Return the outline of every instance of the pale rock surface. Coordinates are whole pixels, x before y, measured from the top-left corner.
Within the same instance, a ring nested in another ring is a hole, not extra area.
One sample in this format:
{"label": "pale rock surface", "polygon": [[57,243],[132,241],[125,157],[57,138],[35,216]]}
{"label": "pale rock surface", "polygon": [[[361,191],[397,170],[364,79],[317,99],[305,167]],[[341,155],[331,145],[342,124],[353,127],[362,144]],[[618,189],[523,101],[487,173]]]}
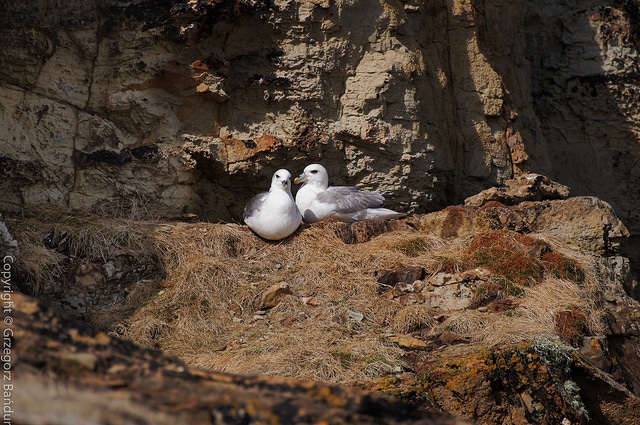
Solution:
{"label": "pale rock surface", "polygon": [[399,347],[409,349],[423,349],[427,347],[427,344],[423,341],[417,338],[411,336],[405,335],[397,335],[389,338],[390,341],[398,345]]}
{"label": "pale rock surface", "polygon": [[3,210],[53,204],[124,214],[197,213],[205,219],[239,221],[243,205],[267,175],[285,165],[295,173],[312,160],[334,164],[329,170],[336,185],[359,185],[365,189],[397,194],[391,207],[407,213],[424,213],[450,205],[521,174],[537,172],[571,188],[573,195],[596,196],[611,204],[633,235],[639,233],[640,171],[640,107],[635,82],[638,61],[637,16],[624,4],[604,5],[594,0],[560,5],[552,1],[502,2],[332,1],[225,2],[177,1],[159,4],[150,1],[90,3],[74,0],[63,3],[40,0],[27,4],[6,2],[0,6],[0,130],[0,190]]}
{"label": "pale rock surface", "polygon": [[482,208],[467,206],[453,206],[437,212],[418,217],[417,227],[427,229],[434,234],[446,238],[460,237],[482,231],[503,228],[527,233],[532,232],[543,233],[551,235],[587,251],[609,255],[618,252],[625,246],[630,233],[609,204],[595,197],[575,197],[564,200],[527,201],[515,206],[487,206]]}
{"label": "pale rock surface", "polygon": [[291,295],[292,291],[289,285],[285,282],[280,282],[269,287],[262,295],[262,299],[261,304],[262,308],[272,308],[278,305],[287,295]]}
{"label": "pale rock surface", "polygon": [[5,264],[12,260],[6,257],[16,258],[19,252],[18,242],[13,238],[6,225],[1,214],[0,215],[0,254],[2,259],[6,259]]}
{"label": "pale rock surface", "polygon": [[481,206],[491,201],[496,201],[508,205],[515,205],[524,201],[536,201],[550,199],[566,199],[569,195],[569,189],[568,187],[552,181],[546,177],[538,174],[530,173],[521,175],[509,180],[505,181],[503,186],[492,187],[470,197],[464,200],[465,205],[474,206]]}

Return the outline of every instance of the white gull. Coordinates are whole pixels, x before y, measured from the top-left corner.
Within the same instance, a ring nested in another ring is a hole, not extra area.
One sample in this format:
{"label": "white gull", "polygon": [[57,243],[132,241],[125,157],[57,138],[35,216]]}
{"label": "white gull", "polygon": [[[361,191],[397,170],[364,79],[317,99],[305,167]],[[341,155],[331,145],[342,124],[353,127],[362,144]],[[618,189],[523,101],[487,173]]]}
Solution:
{"label": "white gull", "polygon": [[271,186],[268,192],[263,192],[251,198],[245,206],[243,214],[245,224],[258,235],[269,240],[277,240],[284,239],[296,231],[303,220],[291,193],[291,173],[285,169],[280,169],[275,172],[272,178]]}
{"label": "white gull", "polygon": [[359,187],[345,186],[328,186],[328,174],[325,168],[319,164],[311,164],[306,167],[301,175],[295,179],[294,183],[304,183],[297,193],[295,201],[306,223],[313,223],[331,217],[346,222],[350,222],[371,219],[377,219],[382,220],[401,217],[405,214],[381,207],[384,201],[383,195],[375,192],[363,191]]}

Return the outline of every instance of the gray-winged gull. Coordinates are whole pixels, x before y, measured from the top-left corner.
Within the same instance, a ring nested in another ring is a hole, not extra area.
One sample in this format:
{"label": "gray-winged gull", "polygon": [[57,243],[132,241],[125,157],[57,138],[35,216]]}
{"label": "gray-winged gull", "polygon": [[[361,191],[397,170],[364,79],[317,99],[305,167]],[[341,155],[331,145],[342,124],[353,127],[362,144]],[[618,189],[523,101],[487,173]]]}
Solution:
{"label": "gray-winged gull", "polygon": [[280,240],[294,233],[303,220],[291,193],[291,173],[285,169],[280,169],[275,172],[272,178],[271,186],[268,192],[263,192],[251,198],[245,206],[243,215],[245,224],[258,235],[269,240]]}
{"label": "gray-winged gull", "polygon": [[403,217],[405,214],[381,207],[385,199],[380,193],[364,191],[357,187],[343,186],[328,186],[328,174],[325,168],[319,164],[311,164],[306,167],[301,175],[295,179],[294,183],[304,183],[297,193],[295,201],[306,223],[312,223],[327,218],[332,217],[345,222],[350,222],[376,218],[380,220]]}

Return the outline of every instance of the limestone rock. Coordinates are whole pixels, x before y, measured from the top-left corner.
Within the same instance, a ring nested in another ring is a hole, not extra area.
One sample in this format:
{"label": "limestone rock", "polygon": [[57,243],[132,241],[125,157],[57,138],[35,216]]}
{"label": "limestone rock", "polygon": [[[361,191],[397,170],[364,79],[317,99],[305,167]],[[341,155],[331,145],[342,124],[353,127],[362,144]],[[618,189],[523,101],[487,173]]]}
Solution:
{"label": "limestone rock", "polygon": [[552,199],[566,199],[569,195],[569,188],[553,181],[542,175],[536,174],[525,174],[512,179],[505,181],[504,186],[490,188],[464,200],[465,205],[480,207],[488,202],[495,201],[507,205],[515,205],[524,201],[538,201]]}
{"label": "limestone rock", "polygon": [[593,197],[576,197],[561,201],[545,201],[537,203],[522,205],[519,211],[529,224],[531,231],[548,233],[558,237],[569,243],[577,245],[591,252],[604,253],[613,253],[617,251],[621,241],[629,236],[629,231],[619,218],[611,206],[603,200]]}
{"label": "limestone rock", "polygon": [[609,204],[595,197],[575,197],[564,200],[558,200],[531,202],[523,202],[514,206],[507,206],[490,202],[481,208],[466,206],[452,206],[441,211],[417,217],[418,226],[446,238],[459,237],[484,230],[505,228],[525,233],[534,232],[548,233],[560,238],[568,243],[577,245],[591,252],[604,253],[613,253],[618,251],[621,242],[629,236],[629,231]]}
{"label": "limestone rock", "polygon": [[262,295],[262,302],[261,304],[262,308],[272,308],[279,304],[285,296],[293,294],[289,285],[285,282],[280,282],[282,283],[275,284],[269,287]]}
{"label": "limestone rock", "polygon": [[[444,366],[436,361],[421,365],[432,383],[449,376],[446,385],[434,385],[432,389],[445,408],[469,415],[480,415],[492,424],[505,414],[512,423],[582,423],[587,422],[586,406],[597,418],[614,418],[622,423],[629,420],[640,411],[640,401],[621,385],[610,381],[608,377],[592,371],[591,367],[579,358],[572,357],[570,351],[553,341],[536,341],[532,345],[459,357],[456,362]],[[466,400],[473,394],[483,400],[487,400],[482,394],[490,394],[492,386],[499,384],[504,386],[501,394],[504,398],[500,409],[490,403],[481,402],[473,406],[455,401],[460,399]],[[608,387],[610,394],[621,401],[616,407],[595,395],[597,385]],[[559,385],[550,383],[554,375],[566,382]],[[563,403],[564,409],[549,409],[550,404]],[[579,386],[585,390],[580,393],[572,391]],[[576,372],[567,374],[571,369]]]}
{"label": "limestone rock", "polygon": [[18,256],[19,252],[18,242],[12,237],[0,213],[0,255],[3,259],[8,257],[15,258]]}
{"label": "limestone rock", "polygon": [[[73,0],[53,9],[43,0],[30,5],[7,4],[0,15],[0,61],[6,65],[0,74],[0,126],[6,133],[0,144],[0,188],[4,208],[18,210],[32,206],[54,204],[124,215],[169,215],[196,213],[206,220],[239,220],[244,203],[266,177],[286,163],[294,174],[312,160],[326,163],[335,185],[352,184],[396,195],[394,209],[422,214],[456,204],[490,186],[503,187],[512,179],[539,172],[571,187],[575,195],[596,195],[611,204],[632,233],[638,233],[639,154],[630,142],[639,131],[633,68],[638,56],[633,36],[636,22],[623,6],[528,1],[523,4],[473,4],[456,0],[451,5],[340,0],[335,2],[186,1],[124,3],[112,0],[96,4]],[[499,188],[482,196],[504,199]],[[543,183],[536,197],[547,189]]]}
{"label": "limestone rock", "polygon": [[455,310],[464,310],[470,306],[478,285],[478,282],[465,273],[459,274],[440,273],[428,282],[433,285],[425,296],[428,304],[444,312]]}
{"label": "limestone rock", "polygon": [[423,341],[417,338],[411,336],[403,335],[396,335],[398,336],[393,336],[389,338],[390,341],[398,345],[399,347],[409,349],[417,349],[426,348],[427,344]]}
{"label": "limestone rock", "polygon": [[423,279],[425,275],[425,269],[421,267],[404,267],[394,270],[386,270],[378,272],[377,281],[380,284],[388,286],[395,286],[401,283],[410,284],[414,283],[415,281]]}

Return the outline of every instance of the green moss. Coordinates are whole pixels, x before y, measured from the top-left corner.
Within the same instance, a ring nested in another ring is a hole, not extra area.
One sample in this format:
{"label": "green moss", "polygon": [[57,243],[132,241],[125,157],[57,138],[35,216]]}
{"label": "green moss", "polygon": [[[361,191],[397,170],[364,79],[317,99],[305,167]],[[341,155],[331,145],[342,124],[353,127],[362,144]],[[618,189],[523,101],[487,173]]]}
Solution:
{"label": "green moss", "polygon": [[541,279],[545,270],[543,265],[538,257],[540,252],[548,248],[545,243],[525,235],[506,231],[483,232],[475,237],[471,243],[468,251],[470,259],[475,267],[482,267],[502,276],[510,282],[521,285],[527,285],[536,282]]}
{"label": "green moss", "polygon": [[545,269],[552,277],[570,280],[580,284],[584,282],[585,278],[584,270],[578,266],[577,262],[561,254],[554,252],[544,253],[541,259]]}
{"label": "green moss", "polygon": [[335,351],[331,353],[333,357],[334,357],[339,360],[340,363],[342,367],[348,368],[358,361],[358,359],[356,355],[350,352],[342,351]]}
{"label": "green moss", "polygon": [[390,364],[387,358],[377,355],[369,355],[371,356],[367,356],[364,360],[367,364],[378,363]]}
{"label": "green moss", "polygon": [[406,255],[411,257],[415,257],[419,255],[424,252],[428,251],[430,247],[428,243],[423,239],[418,237],[398,245],[394,249]]}
{"label": "green moss", "polygon": [[465,258],[461,262],[467,268],[484,268],[491,272],[491,279],[477,288],[472,304],[472,308],[486,305],[500,298],[523,296],[525,286],[534,285],[541,281],[546,275],[558,278],[571,280],[580,283],[584,281],[585,275],[583,270],[578,266],[576,262],[557,252],[553,252],[550,246],[545,242],[527,235],[505,230],[499,230],[480,233],[473,238],[465,254]]}

